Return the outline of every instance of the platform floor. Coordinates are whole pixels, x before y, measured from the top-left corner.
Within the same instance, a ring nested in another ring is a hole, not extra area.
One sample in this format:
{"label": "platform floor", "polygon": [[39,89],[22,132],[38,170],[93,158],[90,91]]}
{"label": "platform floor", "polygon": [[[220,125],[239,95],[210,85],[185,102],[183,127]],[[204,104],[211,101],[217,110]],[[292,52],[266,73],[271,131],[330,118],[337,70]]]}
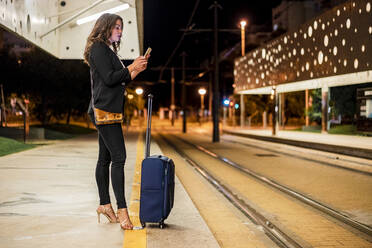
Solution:
{"label": "platform floor", "polygon": [[[139,247],[137,243],[124,244],[126,235],[133,235],[136,231],[122,231],[118,224],[111,224],[101,215],[101,224],[98,224],[95,210],[99,202],[95,179],[95,167],[98,149],[97,133],[63,141],[56,141],[51,144],[43,146],[30,150],[0,157],[0,220],[0,243],[2,248],[11,247]],[[145,230],[146,247],[220,247],[180,182],[176,177],[175,206],[166,222],[168,228],[161,230],[155,225],[148,226]],[[126,135],[127,161],[125,166],[126,186],[126,198],[129,206],[130,202],[136,164],[142,159],[143,154],[137,154],[137,144],[142,141],[138,132],[130,132]],[[155,141],[152,145],[152,154],[161,154],[160,150]],[[114,195],[110,187],[112,203],[115,203]],[[138,215],[138,213],[129,212],[133,215]]]}
{"label": "platform floor", "polygon": [[298,141],[304,141],[331,145],[344,146],[352,148],[357,148],[368,149],[372,150],[372,137],[364,136],[349,135],[345,135],[322,133],[304,132],[300,131],[280,130],[278,131],[277,135],[273,136],[271,129],[252,129],[236,127],[225,127],[222,129],[238,133],[249,134],[260,136],[269,137],[274,137]]}

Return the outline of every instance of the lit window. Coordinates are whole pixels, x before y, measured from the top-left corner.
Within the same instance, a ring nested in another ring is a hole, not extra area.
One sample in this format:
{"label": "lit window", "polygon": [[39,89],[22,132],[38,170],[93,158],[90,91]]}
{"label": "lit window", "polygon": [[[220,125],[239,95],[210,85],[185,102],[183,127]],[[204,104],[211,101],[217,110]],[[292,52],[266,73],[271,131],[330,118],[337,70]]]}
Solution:
{"label": "lit window", "polygon": [[311,25],[310,27],[309,25],[308,32],[309,37],[313,36],[312,35],[312,31],[313,32]]}
{"label": "lit window", "polygon": [[320,66],[323,62],[323,55],[322,51],[319,51],[318,56],[318,62]]}
{"label": "lit window", "polygon": [[326,48],[328,45],[329,40],[327,35],[325,35],[324,40],[324,44]]}
{"label": "lit window", "polygon": [[349,17],[346,22],[346,26],[348,30],[349,29],[351,25],[351,22]]}
{"label": "lit window", "polygon": [[337,48],[338,47],[334,46],[333,51],[333,55],[336,56],[337,54]]}

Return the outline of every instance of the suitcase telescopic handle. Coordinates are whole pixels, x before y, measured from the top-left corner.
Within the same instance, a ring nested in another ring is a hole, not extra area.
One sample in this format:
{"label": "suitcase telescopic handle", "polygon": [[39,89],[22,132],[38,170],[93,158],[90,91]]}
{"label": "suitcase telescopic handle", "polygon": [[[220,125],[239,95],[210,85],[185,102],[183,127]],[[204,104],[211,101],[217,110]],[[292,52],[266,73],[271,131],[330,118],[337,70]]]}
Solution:
{"label": "suitcase telescopic handle", "polygon": [[150,94],[148,96],[148,115],[147,122],[146,139],[146,145],[145,158],[149,157],[150,156],[150,152],[151,134],[151,128],[152,110],[152,106],[153,96],[154,95]]}

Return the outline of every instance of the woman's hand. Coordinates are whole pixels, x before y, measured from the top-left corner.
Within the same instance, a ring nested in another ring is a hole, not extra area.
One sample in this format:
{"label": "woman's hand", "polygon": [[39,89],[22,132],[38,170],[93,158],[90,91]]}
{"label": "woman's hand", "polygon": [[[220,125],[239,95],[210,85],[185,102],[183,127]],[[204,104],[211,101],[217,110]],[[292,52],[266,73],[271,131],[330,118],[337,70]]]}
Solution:
{"label": "woman's hand", "polygon": [[139,56],[139,57],[135,59],[131,65],[133,66],[133,70],[136,71],[140,72],[144,71],[147,67],[147,59],[143,56]]}
{"label": "woman's hand", "polygon": [[[140,56],[134,60],[133,63],[128,66],[128,69],[130,73],[132,81],[140,72],[141,72],[145,70],[147,67],[147,60],[144,56]],[[149,57],[148,55],[147,58]]]}

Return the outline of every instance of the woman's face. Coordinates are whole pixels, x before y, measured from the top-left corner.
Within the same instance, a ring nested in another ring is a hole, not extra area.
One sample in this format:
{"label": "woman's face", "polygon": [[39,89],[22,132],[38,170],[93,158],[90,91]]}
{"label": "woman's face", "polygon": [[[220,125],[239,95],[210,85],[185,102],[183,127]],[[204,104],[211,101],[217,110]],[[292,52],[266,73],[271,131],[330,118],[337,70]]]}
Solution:
{"label": "woman's face", "polygon": [[111,35],[109,39],[111,43],[120,41],[122,34],[122,22],[118,19],[116,22],[116,23],[111,33]]}

